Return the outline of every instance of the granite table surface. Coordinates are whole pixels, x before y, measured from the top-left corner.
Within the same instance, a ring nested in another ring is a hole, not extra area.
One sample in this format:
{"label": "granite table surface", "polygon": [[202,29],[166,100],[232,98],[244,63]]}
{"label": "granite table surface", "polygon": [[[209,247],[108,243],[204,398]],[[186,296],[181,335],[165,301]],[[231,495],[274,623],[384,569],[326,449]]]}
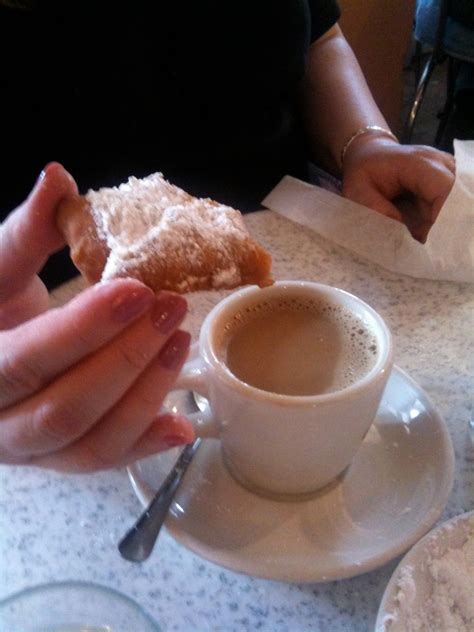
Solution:
{"label": "granite table surface", "polygon": [[[371,572],[350,579],[318,584],[291,584],[255,578],[224,569],[195,555],[163,531],[151,558],[138,566],[122,560],[117,551],[117,542],[142,509],[131,487],[125,468],[88,475],[67,475],[26,467],[0,466],[0,599],[24,588],[46,582],[72,579],[91,581],[117,589],[139,602],[166,632],[263,630],[270,632],[325,631],[372,631],[379,603],[399,558]],[[474,508],[474,459],[472,439],[468,427],[472,415],[473,371],[473,286],[448,282],[429,281],[393,274],[325,240],[315,233],[267,210],[245,216],[248,227],[273,254],[275,279],[309,279],[343,288],[367,301],[385,318],[393,333],[396,364],[407,372],[424,389],[445,420],[452,439],[456,458],[454,485],[440,522]],[[190,309],[187,325],[195,337],[208,310],[224,296],[222,292],[193,294],[189,298]],[[55,301],[63,302],[78,290],[79,284],[74,281],[56,291]]]}

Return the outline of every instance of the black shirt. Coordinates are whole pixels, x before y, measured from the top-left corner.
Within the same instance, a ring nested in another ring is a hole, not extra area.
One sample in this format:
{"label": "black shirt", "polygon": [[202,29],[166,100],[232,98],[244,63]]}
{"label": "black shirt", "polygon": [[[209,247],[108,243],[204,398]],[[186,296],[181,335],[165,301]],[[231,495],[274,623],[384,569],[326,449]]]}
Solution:
{"label": "black shirt", "polygon": [[42,166],[51,159],[61,161],[77,180],[81,190],[120,183],[130,175],[142,176],[157,170],[196,195],[208,195],[246,210],[256,209],[265,193],[286,173],[304,176],[305,164],[304,143],[298,120],[297,90],[304,73],[306,53],[311,42],[328,30],[340,18],[336,0],[197,0],[135,1],[127,3],[94,0],[9,2],[0,0],[0,100],[1,150],[6,165],[0,189],[0,209],[4,214],[25,197]]}

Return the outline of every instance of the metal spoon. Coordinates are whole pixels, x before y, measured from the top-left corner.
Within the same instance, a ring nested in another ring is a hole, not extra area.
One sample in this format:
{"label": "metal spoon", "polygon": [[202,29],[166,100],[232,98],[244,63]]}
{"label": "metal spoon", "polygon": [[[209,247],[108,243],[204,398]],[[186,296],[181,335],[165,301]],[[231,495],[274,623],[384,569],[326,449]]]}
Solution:
{"label": "metal spoon", "polygon": [[141,562],[148,558],[152,551],[157,538],[166,517],[175,494],[187,469],[191,462],[202,440],[198,438],[193,443],[186,446],[177,460],[173,468],[155,495],[150,504],[137,521],[120,542],[118,548],[122,557],[127,560],[135,562]]}

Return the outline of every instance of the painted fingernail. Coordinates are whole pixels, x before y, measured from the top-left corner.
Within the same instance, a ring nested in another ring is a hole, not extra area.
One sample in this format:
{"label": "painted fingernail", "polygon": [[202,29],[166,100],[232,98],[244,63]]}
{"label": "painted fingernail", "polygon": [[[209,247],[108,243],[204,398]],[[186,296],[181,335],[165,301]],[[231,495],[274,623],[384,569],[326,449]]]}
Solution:
{"label": "painted fingernail", "polygon": [[188,355],[191,335],[187,332],[179,330],[174,333],[161,350],[158,357],[160,365],[169,370],[175,370],[179,368]]}
{"label": "painted fingernail", "polygon": [[172,330],[176,328],[183,319],[186,314],[187,308],[187,302],[182,296],[168,292],[163,291],[158,294],[156,298],[154,307],[152,311],[152,321],[159,332],[165,335],[169,334]]}
{"label": "painted fingernail", "polygon": [[126,323],[133,320],[150,308],[153,302],[154,298],[153,292],[148,287],[139,287],[132,292],[130,292],[116,298],[112,304],[112,316],[115,321],[121,323]]}
{"label": "painted fingernail", "polygon": [[45,169],[43,169],[37,178],[30,192],[28,197],[31,198],[41,187],[45,179],[47,174]]}
{"label": "painted fingernail", "polygon": [[160,445],[162,449],[166,449],[178,446],[187,444],[189,439],[185,436],[176,434],[170,434],[172,435],[167,435],[162,438]]}

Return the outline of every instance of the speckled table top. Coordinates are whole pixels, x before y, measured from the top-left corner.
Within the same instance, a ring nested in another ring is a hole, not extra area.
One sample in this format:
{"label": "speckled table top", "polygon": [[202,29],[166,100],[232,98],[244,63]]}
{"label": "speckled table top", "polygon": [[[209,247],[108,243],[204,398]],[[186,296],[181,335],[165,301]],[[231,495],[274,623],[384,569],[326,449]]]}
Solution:
{"label": "speckled table top", "polygon": [[[289,584],[253,578],[227,570],[196,556],[163,532],[151,559],[140,565],[129,564],[120,558],[115,545],[142,508],[132,490],[125,470],[115,470],[92,475],[70,476],[29,468],[0,466],[0,598],[39,583],[69,579],[89,580],[117,589],[138,601],[159,623],[164,631],[236,631],[265,630],[270,632],[327,631],[364,631],[372,629],[383,592],[398,560],[356,578],[324,584]],[[453,442],[456,461],[454,487],[440,521],[472,509],[474,496],[474,453],[467,426],[472,414],[473,372],[473,286],[423,280],[392,274],[324,240],[317,235],[269,211],[245,216],[249,228],[273,254],[275,278],[280,279],[306,279],[337,286],[360,296],[382,314],[393,332],[396,363],[411,375],[428,394],[446,422]],[[205,313],[223,296],[222,292],[191,295],[188,326],[195,336]],[[78,290],[74,282],[58,292],[59,301]]]}

